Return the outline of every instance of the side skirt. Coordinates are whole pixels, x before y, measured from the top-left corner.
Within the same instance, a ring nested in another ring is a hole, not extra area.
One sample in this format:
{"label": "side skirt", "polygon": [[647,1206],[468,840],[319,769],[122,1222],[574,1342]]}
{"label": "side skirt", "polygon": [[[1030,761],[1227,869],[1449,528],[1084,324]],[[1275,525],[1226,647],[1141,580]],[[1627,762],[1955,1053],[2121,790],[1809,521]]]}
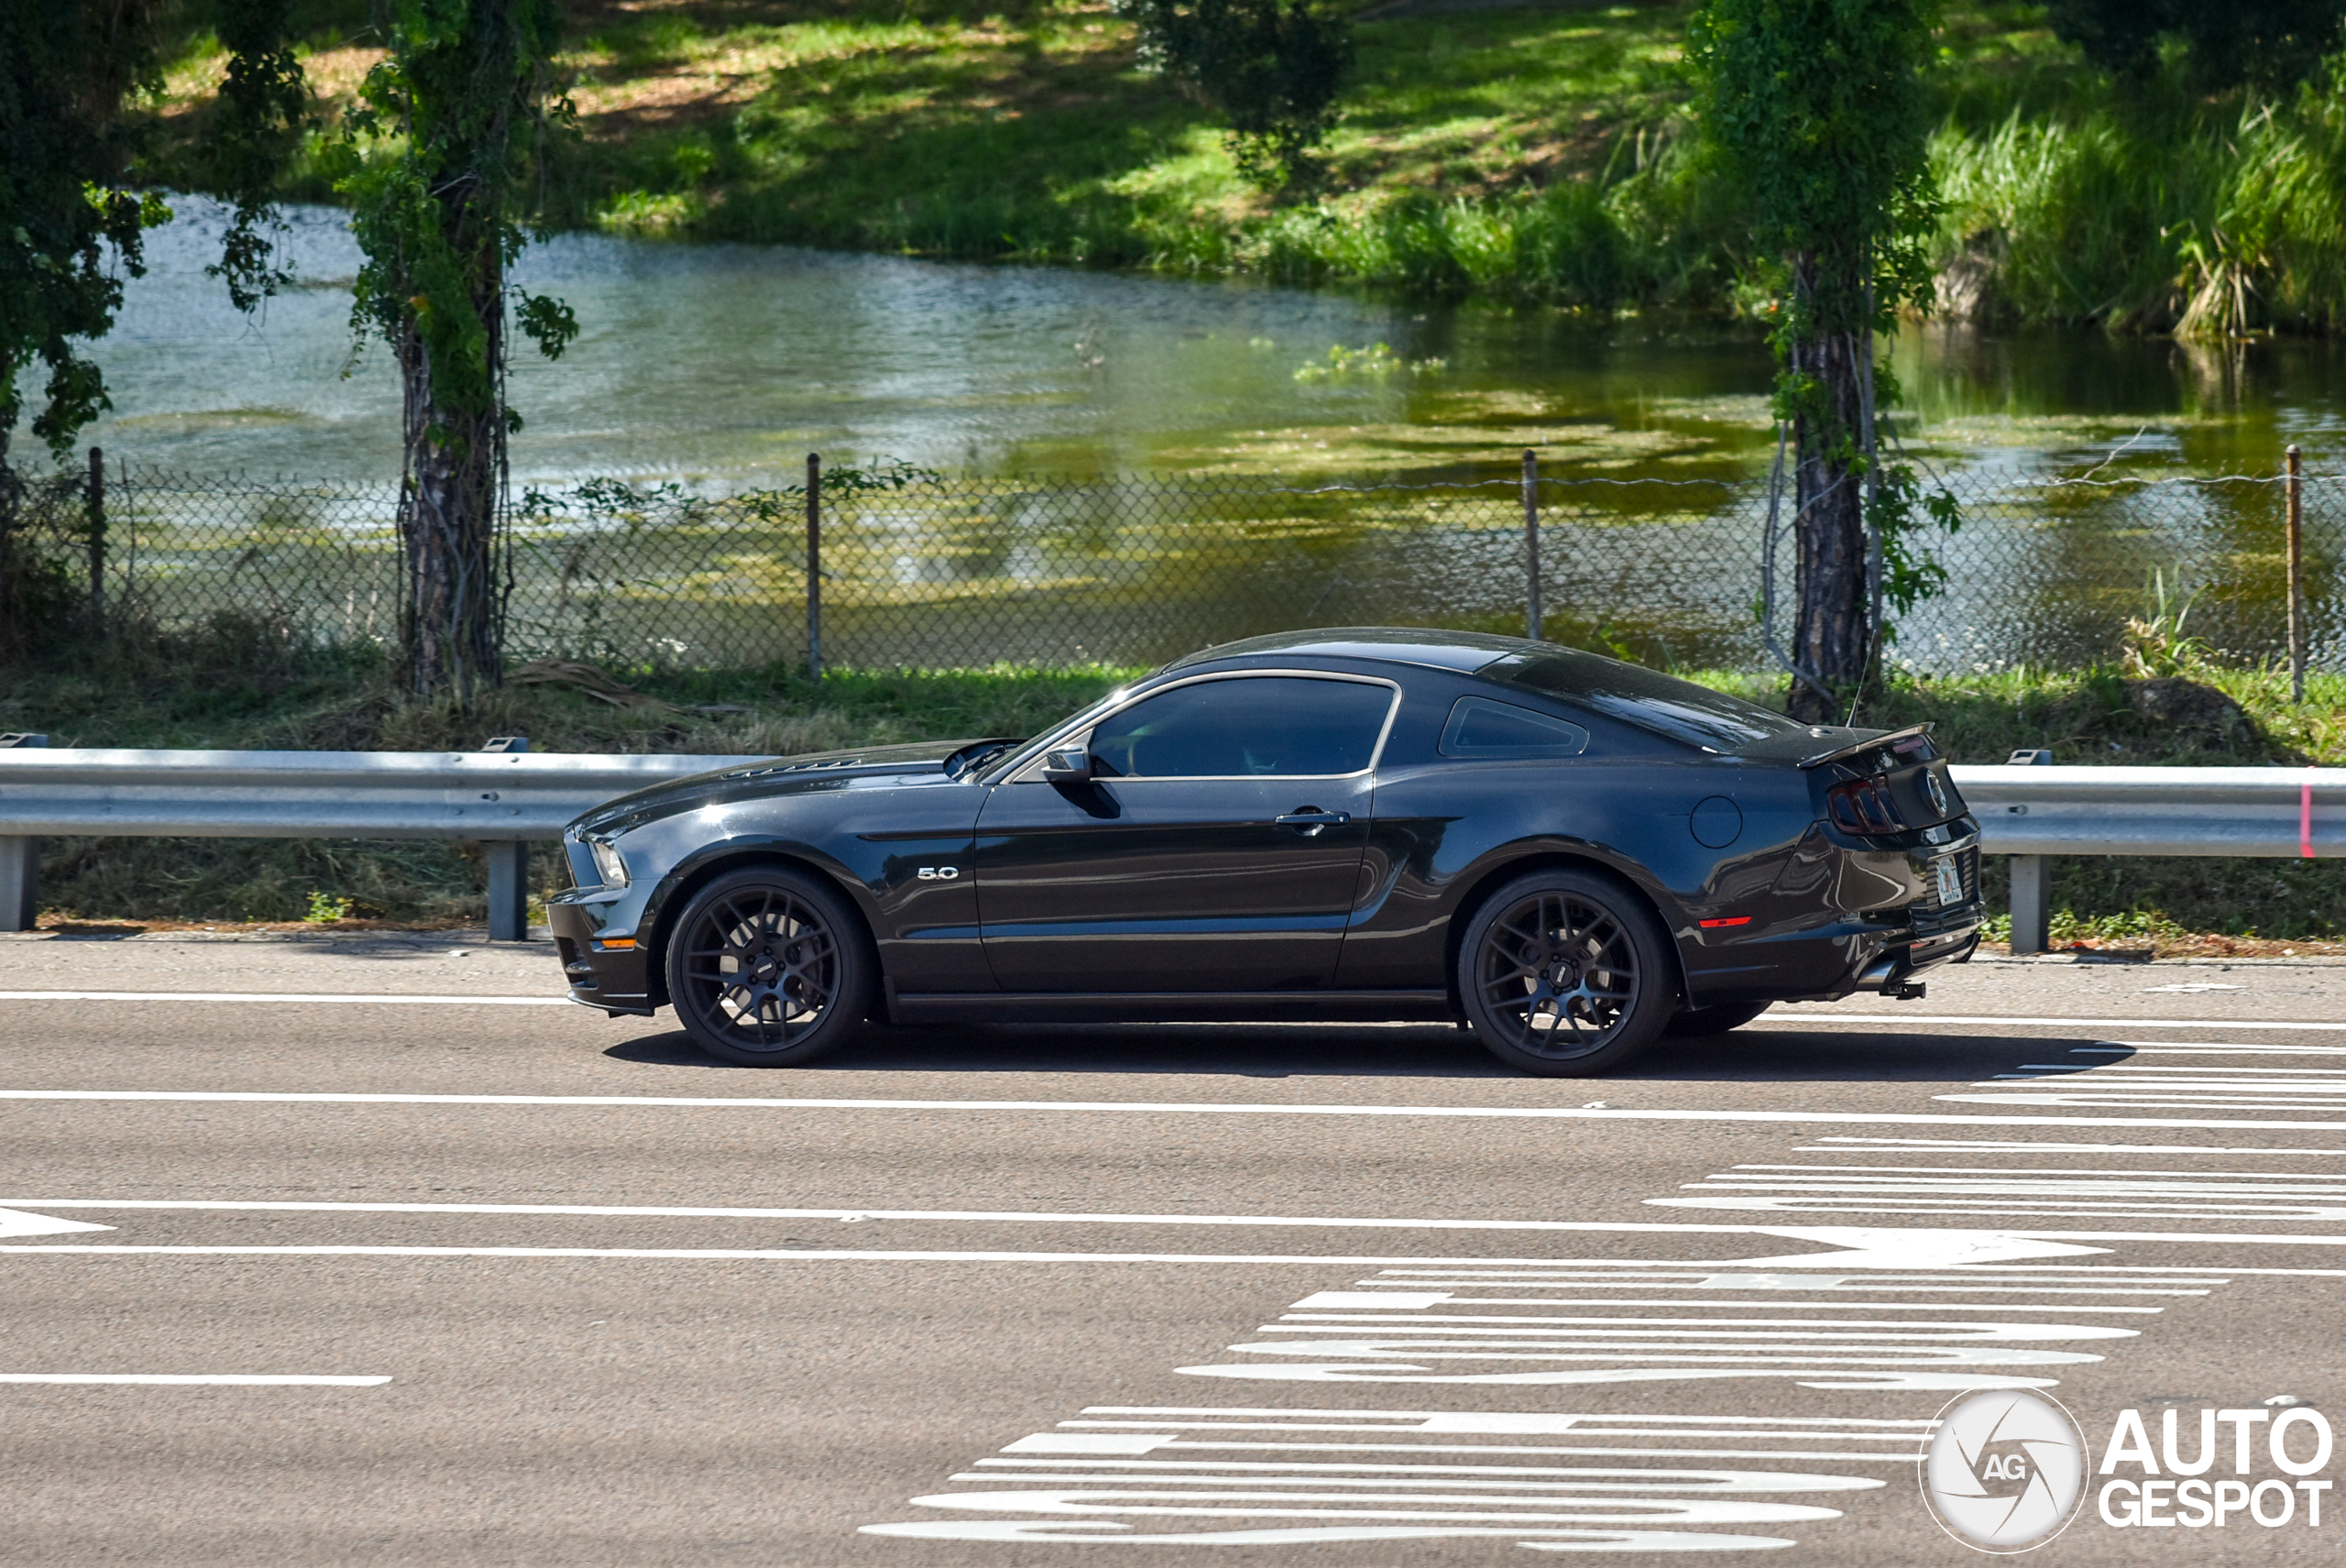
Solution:
{"label": "side skirt", "polygon": [[1446,992],[1440,990],[1356,991],[1256,992],[1014,993],[895,993],[891,987],[888,1010],[892,1022],[909,1024],[940,1022],[1379,1021],[1452,1021],[1457,1014]]}

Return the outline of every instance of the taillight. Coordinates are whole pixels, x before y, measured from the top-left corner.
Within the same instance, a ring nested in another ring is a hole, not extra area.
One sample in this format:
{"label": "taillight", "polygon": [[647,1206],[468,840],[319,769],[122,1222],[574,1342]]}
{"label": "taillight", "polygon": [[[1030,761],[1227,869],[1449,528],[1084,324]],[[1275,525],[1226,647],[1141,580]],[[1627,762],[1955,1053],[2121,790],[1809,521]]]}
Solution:
{"label": "taillight", "polygon": [[1826,792],[1827,813],[1834,824],[1847,831],[1861,835],[1901,832],[1906,828],[1884,779],[1875,776],[1834,784]]}

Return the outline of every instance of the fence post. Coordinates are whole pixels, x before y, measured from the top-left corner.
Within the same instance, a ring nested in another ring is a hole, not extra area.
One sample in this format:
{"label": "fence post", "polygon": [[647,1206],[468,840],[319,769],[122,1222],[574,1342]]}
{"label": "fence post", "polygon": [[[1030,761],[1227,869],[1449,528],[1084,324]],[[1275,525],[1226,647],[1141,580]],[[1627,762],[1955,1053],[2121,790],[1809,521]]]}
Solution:
{"label": "fence post", "polygon": [[104,577],[107,522],[105,506],[105,492],[102,449],[94,445],[88,452],[88,499],[89,538],[88,555],[90,608],[94,623],[103,630],[105,610],[105,594]]}
{"label": "fence post", "polygon": [[809,454],[806,461],[806,609],[809,679],[819,683],[822,676],[821,634],[821,542],[820,499],[821,461],[818,454]]}
{"label": "fence post", "polygon": [[1521,489],[1525,531],[1527,581],[1527,639],[1540,641],[1543,635],[1538,495],[1538,463],[1535,450],[1528,448],[1523,452]]}
{"label": "fence post", "polygon": [[[529,843],[521,840],[491,840],[481,843],[487,868],[487,918],[490,941],[522,941],[528,938],[528,880]],[[527,753],[530,743],[525,736],[491,738],[481,750],[493,753]]]}
{"label": "fence post", "polygon": [[[40,840],[29,836],[0,836],[0,932],[17,932],[34,929],[37,913],[37,891]],[[31,733],[0,734],[0,748],[48,746],[47,735]]]}
{"label": "fence post", "polygon": [[2300,705],[2305,701],[2306,637],[2302,552],[2302,466],[2300,446],[2293,442],[2286,447],[2286,551],[2288,636],[2291,700]]}

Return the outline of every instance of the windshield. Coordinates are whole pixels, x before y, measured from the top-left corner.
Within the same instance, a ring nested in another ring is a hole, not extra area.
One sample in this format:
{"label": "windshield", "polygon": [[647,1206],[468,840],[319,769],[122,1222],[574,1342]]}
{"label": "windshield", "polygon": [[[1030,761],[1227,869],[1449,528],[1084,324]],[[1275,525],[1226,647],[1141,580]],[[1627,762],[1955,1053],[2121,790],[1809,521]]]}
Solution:
{"label": "windshield", "polygon": [[1533,652],[1512,653],[1484,665],[1475,673],[1480,679],[1562,698],[1678,741],[1729,752],[1773,737],[1806,732],[1806,725],[1738,696],[1599,655],[1562,648]]}

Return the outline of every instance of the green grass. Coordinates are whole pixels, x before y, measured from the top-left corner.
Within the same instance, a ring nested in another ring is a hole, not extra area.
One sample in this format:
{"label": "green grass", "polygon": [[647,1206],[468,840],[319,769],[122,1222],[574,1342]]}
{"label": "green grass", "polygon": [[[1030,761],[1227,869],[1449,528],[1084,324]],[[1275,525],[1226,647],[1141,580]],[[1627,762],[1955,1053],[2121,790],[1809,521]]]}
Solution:
{"label": "green grass", "polygon": [[[568,686],[510,685],[472,714],[398,698],[378,659],[368,652],[290,654],[233,623],[210,634],[115,650],[73,666],[15,669],[0,702],[0,729],[47,731],[54,745],[385,750],[474,749],[491,735],[527,734],[537,751],[775,754],[893,740],[1031,733],[1140,672],[1101,666],[926,671],[835,670],[817,686],[789,669],[631,675],[643,704],[617,708]],[[2346,676],[2313,675],[2305,706],[2291,705],[2274,673],[2193,664],[2190,674],[2222,696],[2146,716],[2140,686],[2114,670],[2012,672],[1945,680],[1897,679],[1863,701],[1859,722],[1891,728],[1929,718],[1958,762],[2000,762],[2019,747],[2051,748],[2058,762],[2197,765],[2346,762]],[[45,844],[43,907],[73,919],[298,921],[322,901],[347,901],[354,915],[407,920],[480,918],[483,874],[477,850],[452,844],[76,839]],[[2346,863],[2325,861],[2065,858],[2053,862],[2056,937],[2171,943],[2184,932],[2286,939],[2346,939]],[[1684,671],[1692,678],[1772,703],[1782,699],[1780,681],[1729,672]],[[1989,861],[1986,887],[1992,907],[2006,898],[2003,861]],[[539,886],[550,890],[564,873],[550,850],[534,862]]]}
{"label": "green grass", "polygon": [[[1130,28],[1097,0],[1015,0],[977,15],[952,0],[685,0],[655,7],[581,0],[559,66],[580,111],[578,137],[556,143],[545,192],[554,222],[631,234],[1375,285],[1417,295],[1470,294],[1593,310],[1681,306],[1732,311],[1751,269],[1743,199],[1694,164],[1679,53],[1685,4],[1530,6],[1414,16],[1360,24],[1358,64],[1327,152],[1331,178],[1316,200],[1278,206],[1244,184],[1206,109],[1137,68]],[[2176,73],[2121,91],[2051,35],[2040,5],[1973,0],[1946,8],[1932,88],[1941,122],[1933,154],[1948,198],[1937,258],[1977,281],[1970,308],[1990,320],[2097,323],[2127,330],[2336,330],[2346,306],[2346,95],[2325,80],[2302,92],[2192,94]],[[364,0],[303,0],[312,72],[338,111],[373,56]],[[193,125],[220,70],[216,43],[198,30],[170,73],[167,126]],[[314,170],[295,180],[296,193],[328,197]]]}

